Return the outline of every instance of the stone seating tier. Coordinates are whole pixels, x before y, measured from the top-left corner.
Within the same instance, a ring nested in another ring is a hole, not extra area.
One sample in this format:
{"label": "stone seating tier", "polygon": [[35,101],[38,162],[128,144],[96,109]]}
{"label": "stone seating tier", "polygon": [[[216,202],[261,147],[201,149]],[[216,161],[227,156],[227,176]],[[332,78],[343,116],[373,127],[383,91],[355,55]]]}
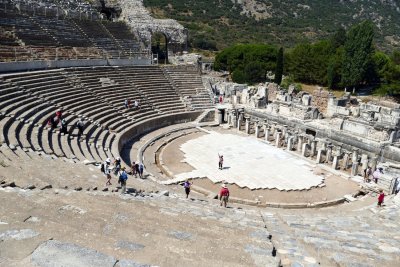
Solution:
{"label": "stone seating tier", "polygon": [[[3,115],[0,118],[2,140],[11,148],[31,149],[38,152],[42,151],[46,154],[82,161],[86,159],[96,161],[102,161],[106,157],[113,157],[111,149],[118,133],[141,121],[164,114],[183,112],[187,110],[181,99],[158,67],[130,67],[112,68],[79,68],[9,74],[0,77],[0,110]],[[61,134],[59,128],[50,129],[47,122],[55,113],[60,108],[64,109],[63,113],[68,125],[67,134]],[[128,95],[133,100],[140,100],[141,109],[124,109],[123,102]],[[103,88],[99,78],[108,77],[118,83],[114,86],[108,85]],[[83,135],[79,137],[76,123],[79,118],[83,118],[85,122]],[[149,77],[153,77],[155,84],[141,82]],[[112,94],[108,97],[111,89]]]}

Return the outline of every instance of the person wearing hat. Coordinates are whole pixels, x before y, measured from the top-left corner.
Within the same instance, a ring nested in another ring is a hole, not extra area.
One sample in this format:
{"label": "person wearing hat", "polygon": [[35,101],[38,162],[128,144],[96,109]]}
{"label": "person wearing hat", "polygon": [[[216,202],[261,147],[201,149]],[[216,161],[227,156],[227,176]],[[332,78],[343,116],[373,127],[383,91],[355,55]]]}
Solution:
{"label": "person wearing hat", "polygon": [[125,170],[125,167],[122,167],[120,172],[119,175],[119,182],[121,185],[121,194],[124,194],[126,190],[126,184],[128,177],[128,175]]}
{"label": "person wearing hat", "polygon": [[220,206],[224,205],[225,209],[227,207],[227,203],[229,198],[229,190],[226,185],[227,184],[222,184],[221,187],[222,187],[219,193]]}
{"label": "person wearing hat", "polygon": [[106,186],[111,185],[112,185],[111,182],[111,165],[110,167],[111,162],[110,158],[107,158],[104,164],[104,174],[106,175],[107,179]]}

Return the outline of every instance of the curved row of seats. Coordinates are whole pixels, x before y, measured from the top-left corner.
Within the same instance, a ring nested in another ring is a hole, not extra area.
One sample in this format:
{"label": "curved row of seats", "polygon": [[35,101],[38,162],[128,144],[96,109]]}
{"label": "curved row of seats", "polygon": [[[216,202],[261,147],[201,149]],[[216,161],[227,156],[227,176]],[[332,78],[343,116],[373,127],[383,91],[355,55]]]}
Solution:
{"label": "curved row of seats", "polygon": [[192,109],[204,109],[211,108],[213,105],[212,100],[209,94],[204,87],[201,76],[199,75],[198,70],[194,66],[167,66],[163,68],[165,74],[170,80],[172,84],[181,95],[188,98]]}
{"label": "curved row of seats", "polygon": [[[107,67],[62,69],[11,74],[0,76],[0,126],[2,137],[2,141],[12,149],[32,150],[38,152],[81,161],[86,160],[100,162],[109,157],[116,157],[110,151],[118,133],[138,122],[161,115],[187,111],[180,95],[175,92],[159,67],[153,66],[141,67]],[[57,110],[62,110],[63,116],[68,125],[66,134],[60,132],[60,128],[51,129],[47,122],[55,116]],[[124,108],[124,99],[130,99],[133,106],[134,101],[140,102],[140,109]],[[83,119],[85,124],[83,134],[80,135],[76,125],[79,119]]]}
{"label": "curved row of seats", "polygon": [[103,53],[112,58],[131,58],[135,52],[140,52],[141,44],[125,23],[86,19],[54,17],[36,13],[30,14],[20,11],[11,6],[6,8],[2,5],[0,5],[0,48],[0,61],[36,59],[76,59],[89,58],[96,59],[104,57]]}

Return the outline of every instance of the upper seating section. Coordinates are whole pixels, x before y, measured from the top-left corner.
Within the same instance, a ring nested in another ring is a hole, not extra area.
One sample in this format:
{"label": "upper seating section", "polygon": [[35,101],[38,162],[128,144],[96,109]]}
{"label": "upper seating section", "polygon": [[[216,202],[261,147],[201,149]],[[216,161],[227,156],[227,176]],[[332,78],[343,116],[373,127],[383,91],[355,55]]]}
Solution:
{"label": "upper seating section", "polygon": [[188,100],[190,104],[193,109],[204,109],[213,107],[212,100],[208,92],[205,88],[203,84],[202,79],[197,69],[193,66],[167,66],[163,68],[166,75],[169,79],[172,84],[180,94]]}
{"label": "upper seating section", "polygon": [[115,39],[119,44],[125,55],[127,56],[131,55],[131,53],[135,52],[139,52],[140,48],[140,43],[137,39],[135,35],[134,35],[126,24],[122,22],[115,22],[103,21],[102,23],[107,30],[112,34]]}
{"label": "upper seating section", "polygon": [[108,57],[109,58],[132,58],[134,53],[142,53],[140,50],[141,45],[129,28],[124,22],[118,22],[102,21],[85,15],[79,14],[72,15],[61,10],[50,9],[40,6],[17,4],[9,2],[5,4],[0,0],[0,61],[50,60],[65,59],[95,59]]}

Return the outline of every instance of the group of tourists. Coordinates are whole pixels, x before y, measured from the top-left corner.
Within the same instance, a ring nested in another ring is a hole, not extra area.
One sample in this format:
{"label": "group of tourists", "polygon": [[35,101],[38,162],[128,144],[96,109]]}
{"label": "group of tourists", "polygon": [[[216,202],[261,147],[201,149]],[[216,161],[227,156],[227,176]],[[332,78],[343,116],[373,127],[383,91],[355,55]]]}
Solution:
{"label": "group of tourists", "polygon": [[132,102],[131,100],[126,98],[124,101],[124,105],[125,109],[129,109],[133,107],[135,109],[140,109],[140,104],[138,100],[136,100],[133,102],[133,106],[132,107]]}
{"label": "group of tourists", "polygon": [[368,168],[364,170],[364,182],[371,182],[372,179],[377,184],[379,179],[383,173],[383,168],[378,168],[374,172],[370,166]]}
{"label": "group of tourists", "polygon": [[[121,193],[124,194],[126,190],[126,183],[128,178],[128,172],[127,172],[125,167],[122,167],[121,157],[117,157],[113,162],[113,165],[111,165],[111,159],[107,158],[104,163],[101,164],[101,171],[106,177],[106,186],[111,186],[112,172],[114,176],[118,177],[118,182],[121,186]],[[137,163],[133,162],[131,166],[131,171],[129,174],[134,175],[135,175],[136,178],[138,174],[140,178],[143,178],[144,165],[141,163]]]}
{"label": "group of tourists", "polygon": [[[58,110],[53,116],[48,119],[47,124],[52,130],[60,126],[60,132],[64,134],[68,134],[68,125],[66,119],[63,117],[62,110]],[[79,135],[82,135],[84,130],[85,123],[82,118],[78,118],[80,119],[76,122],[76,126],[78,130]]]}

